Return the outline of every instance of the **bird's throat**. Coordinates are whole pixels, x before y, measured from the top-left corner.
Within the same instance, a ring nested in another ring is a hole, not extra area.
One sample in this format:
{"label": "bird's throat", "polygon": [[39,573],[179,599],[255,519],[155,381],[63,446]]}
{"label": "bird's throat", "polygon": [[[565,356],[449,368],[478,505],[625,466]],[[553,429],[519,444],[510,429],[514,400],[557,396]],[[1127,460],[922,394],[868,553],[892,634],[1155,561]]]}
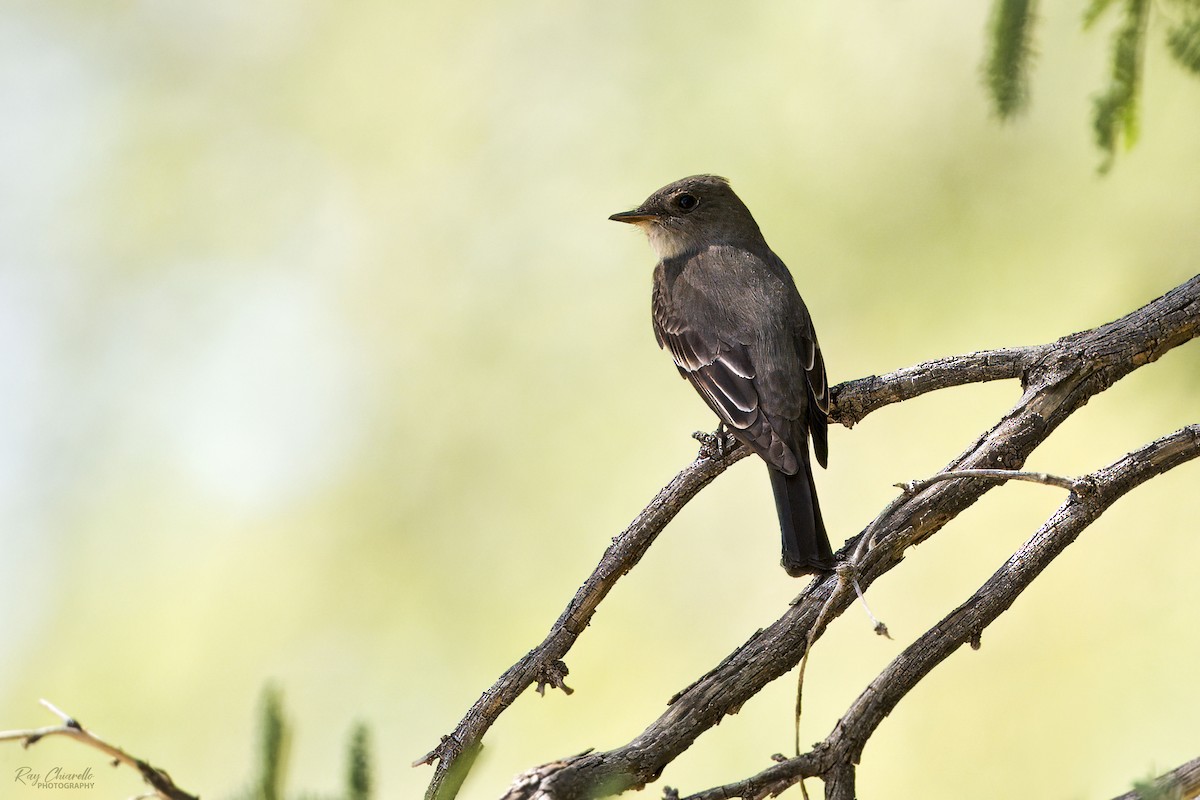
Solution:
{"label": "bird's throat", "polygon": [[660,261],[672,259],[682,255],[694,249],[694,243],[686,236],[682,235],[677,231],[658,223],[651,223],[644,226],[651,246]]}

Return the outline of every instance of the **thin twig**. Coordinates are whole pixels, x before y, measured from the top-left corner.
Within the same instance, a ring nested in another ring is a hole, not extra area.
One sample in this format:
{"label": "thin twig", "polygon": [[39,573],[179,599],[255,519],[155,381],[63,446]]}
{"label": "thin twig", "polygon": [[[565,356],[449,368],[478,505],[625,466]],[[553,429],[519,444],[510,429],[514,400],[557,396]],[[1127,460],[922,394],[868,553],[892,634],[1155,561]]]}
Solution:
{"label": "thin twig", "polygon": [[63,721],[62,725],[23,730],[0,731],[0,741],[21,741],[26,748],[49,736],[63,736],[80,742],[103,753],[117,763],[123,763],[135,769],[154,790],[154,795],[166,800],[198,800],[197,796],[189,793],[177,787],[167,773],[113,745],[106,742],[85,728],[72,717],[44,698],[40,703]]}
{"label": "thin twig", "polygon": [[65,726],[80,729],[79,723],[48,700],[41,698],[39,702],[62,720]]}
{"label": "thin twig", "polygon": [[1077,484],[1076,480],[1046,473],[1015,470],[978,469],[948,470],[927,478],[894,484],[897,488],[901,488],[909,495],[917,493],[938,482],[957,479],[976,478],[999,481],[1018,480],[1059,487],[1074,493]]}
{"label": "thin twig", "polygon": [[833,591],[824,602],[814,624],[807,630],[804,653],[800,661],[797,679],[796,699],[794,713],[794,752],[797,756],[801,754],[800,743],[800,725],[802,713],[802,703],[804,679],[806,668],[815,638],[824,629],[829,612],[836,600],[840,599],[846,588],[847,582],[843,573],[838,571],[838,581]]}
{"label": "thin twig", "polygon": [[851,580],[859,600],[865,612],[873,624],[873,629],[876,634],[891,639],[889,631],[885,623],[876,617],[872,611],[866,600],[863,592],[856,577],[852,577]]}
{"label": "thin twig", "polygon": [[911,499],[910,494],[903,493],[891,501],[872,521],[858,538],[848,560],[852,564],[861,564],[867,553],[875,544],[876,531],[887,521],[891,519],[897,510]]}

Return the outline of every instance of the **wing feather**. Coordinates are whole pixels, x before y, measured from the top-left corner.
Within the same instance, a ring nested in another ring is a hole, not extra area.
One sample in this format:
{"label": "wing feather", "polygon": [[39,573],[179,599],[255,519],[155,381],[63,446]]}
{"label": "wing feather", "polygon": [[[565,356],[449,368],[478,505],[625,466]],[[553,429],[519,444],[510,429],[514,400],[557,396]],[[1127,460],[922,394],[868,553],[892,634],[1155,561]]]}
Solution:
{"label": "wing feather", "polygon": [[795,454],[779,435],[761,406],[755,382],[757,375],[749,348],[746,344],[707,337],[697,330],[687,327],[680,319],[659,315],[660,304],[656,302],[654,320],[655,335],[660,345],[670,353],[682,376],[689,380],[714,413],[769,463],[787,474],[794,474],[799,468]]}

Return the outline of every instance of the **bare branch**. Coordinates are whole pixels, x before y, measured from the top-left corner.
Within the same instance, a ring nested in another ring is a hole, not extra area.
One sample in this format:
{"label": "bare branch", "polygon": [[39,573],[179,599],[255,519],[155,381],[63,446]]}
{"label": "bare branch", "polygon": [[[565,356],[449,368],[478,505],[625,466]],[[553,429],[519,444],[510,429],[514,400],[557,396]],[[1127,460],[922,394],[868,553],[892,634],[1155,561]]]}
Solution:
{"label": "bare branch", "polygon": [[897,370],[882,376],[870,376],[846,382],[831,388],[832,406],[830,414],[832,420],[850,429],[870,413],[885,406],[911,399],[932,391],[966,384],[1024,377],[1027,370],[1042,359],[1054,348],[1053,343],[1036,347],[997,349],[941,358]]}
{"label": "bare branch", "polygon": [[701,454],[669,483],[608,548],[593,573],[576,593],[543,642],[506,671],[475,703],[451,735],[447,736],[430,752],[415,762],[414,766],[438,762],[434,777],[426,794],[427,798],[455,796],[469,768],[455,768],[456,762],[477,755],[483,734],[506,708],[528,687],[537,684],[540,693],[547,685],[571,693],[562,681],[568,671],[562,659],[589,623],[598,605],[621,577],[636,565],[664,527],[691,498],[731,464],[749,455],[750,450],[731,440],[721,458],[714,458],[713,442],[705,441]]}
{"label": "bare branch", "polygon": [[165,800],[198,800],[197,796],[191,794],[177,787],[167,773],[113,745],[106,742],[85,728],[73,718],[45,699],[40,702],[63,721],[61,725],[26,730],[0,731],[0,741],[19,741],[27,748],[48,736],[63,736],[78,741],[103,753],[113,760],[114,764],[123,763],[137,770],[145,782],[154,789],[154,795]]}
{"label": "bare branch", "polygon": [[942,472],[927,478],[894,484],[896,487],[904,489],[907,494],[915,494],[933,484],[942,481],[966,478],[982,478],[999,481],[1020,480],[1058,487],[1074,492],[1076,487],[1074,480],[1042,472],[1032,472],[1016,470],[967,469]]}
{"label": "bare branch", "polygon": [[[1053,560],[1120,497],[1151,478],[1200,456],[1200,424],[1190,425],[1122,457],[1118,461],[1077,481],[1080,491],[1072,495],[1010,559],[967,600],[909,646],[886,667],[855,700],[826,739],[805,756],[775,765],[750,779],[692,795],[686,800],[712,800],[737,797],[757,798],[760,787],[770,785],[773,794],[812,774],[829,775],[838,769],[852,771],[875,728],[932,669],[965,644],[977,643],[984,629],[1012,605],[1015,600]],[[814,773],[814,758],[825,756],[824,769]]]}
{"label": "bare branch", "polygon": [[[537,768],[538,788],[529,791],[560,799],[616,793],[650,782],[699,735],[798,663],[812,641],[853,601],[854,592],[838,591],[839,582],[849,576],[860,591],[898,564],[907,548],[934,534],[996,484],[991,476],[936,481],[916,495],[899,495],[868,528],[876,544],[852,560],[851,575],[830,575],[812,582],[777,622],[755,634],[718,666],[673,698],[666,712],[630,743],[611,751],[591,753]],[[880,377],[874,376],[834,386],[832,419],[848,426],[857,423],[873,410],[941,388],[973,382],[1019,377],[1026,392],[1016,406],[947,466],[946,470],[1019,470],[1030,453],[1069,416],[1129,372],[1155,360],[1174,347],[1200,335],[1200,275],[1120,320],[1040,346],[989,351],[932,361]],[[544,642],[509,670],[476,703],[452,733],[418,763],[439,763],[425,797],[448,800],[456,794],[466,769],[455,766],[477,753],[483,734],[516,697],[546,674],[547,665],[560,662],[615,581],[633,566],[680,507],[732,463],[748,454],[740,445],[727,451],[723,459],[699,458],[666,487],[607,551],[599,566],[565,610]],[[807,759],[808,766],[831,781],[829,790],[853,795],[854,775],[823,756]],[[844,561],[857,547],[863,533],[847,542],[838,555]]]}
{"label": "bare branch", "polygon": [[1114,800],[1142,800],[1147,797],[1177,798],[1184,800],[1200,797],[1200,756],[1158,777],[1148,787],[1140,787],[1114,798]]}

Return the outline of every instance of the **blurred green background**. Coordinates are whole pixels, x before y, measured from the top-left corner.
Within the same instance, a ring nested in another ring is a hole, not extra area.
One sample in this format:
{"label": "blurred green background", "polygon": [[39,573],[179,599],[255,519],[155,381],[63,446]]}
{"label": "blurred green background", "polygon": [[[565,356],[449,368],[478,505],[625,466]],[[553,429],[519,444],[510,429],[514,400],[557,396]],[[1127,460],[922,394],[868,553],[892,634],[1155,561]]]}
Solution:
{"label": "blurred green background", "polygon": [[[715,421],[654,344],[649,323],[650,250],[635,232],[605,220],[667,182],[698,171],[728,175],[794,273],[815,318],[834,383],[970,349],[1038,343],[1118,317],[1197,273],[1200,234],[1200,87],[1154,46],[1148,53],[1142,141],[1100,179],[1088,98],[1106,82],[1108,30],[1082,32],[1077,4],[1044,5],[1030,113],[1013,125],[993,121],[980,82],[987,4],[953,2],[665,3],[440,2],[9,2],[0,13],[0,580],[0,729],[52,723],[36,701],[44,696],[210,800],[231,796],[249,780],[259,690],[276,680],[295,728],[288,789],[332,793],[341,785],[345,738],[356,720],[372,728],[381,798],[418,797],[433,771],[410,768],[510,663],[539,641],[610,540],[697,450],[688,434]],[[897,708],[865,750],[859,792],[878,797],[1106,797],[1200,752],[1195,716],[1198,472],[1193,464],[1153,482],[1112,508],[983,638],[982,651],[957,653]],[[675,692],[780,613],[799,586],[779,569],[775,515],[762,465],[747,459],[695,499],[605,603],[568,659],[575,695],[524,696],[494,727],[464,798],[496,797],[517,771],[590,747],[611,748],[639,733]],[[880,639],[854,609],[822,641],[809,666],[802,742],[817,741],[883,664],[983,581],[1063,500],[1052,488],[1014,484],[992,493],[870,591],[895,640]],[[852,431],[832,430],[830,469],[818,479],[836,543],[861,529],[894,493],[891,484],[937,471],[1019,398],[1012,382],[951,390],[878,412]],[[1094,400],[1033,456],[1030,468],[1077,475],[1197,418],[1200,345],[1179,349]],[[790,746],[794,679],[785,678],[704,737],[655,784],[693,791],[753,773]],[[70,742],[48,740],[29,750],[0,746],[0,795],[26,800],[56,794],[8,788],[16,766],[94,768],[97,798],[136,795],[139,779]]]}

